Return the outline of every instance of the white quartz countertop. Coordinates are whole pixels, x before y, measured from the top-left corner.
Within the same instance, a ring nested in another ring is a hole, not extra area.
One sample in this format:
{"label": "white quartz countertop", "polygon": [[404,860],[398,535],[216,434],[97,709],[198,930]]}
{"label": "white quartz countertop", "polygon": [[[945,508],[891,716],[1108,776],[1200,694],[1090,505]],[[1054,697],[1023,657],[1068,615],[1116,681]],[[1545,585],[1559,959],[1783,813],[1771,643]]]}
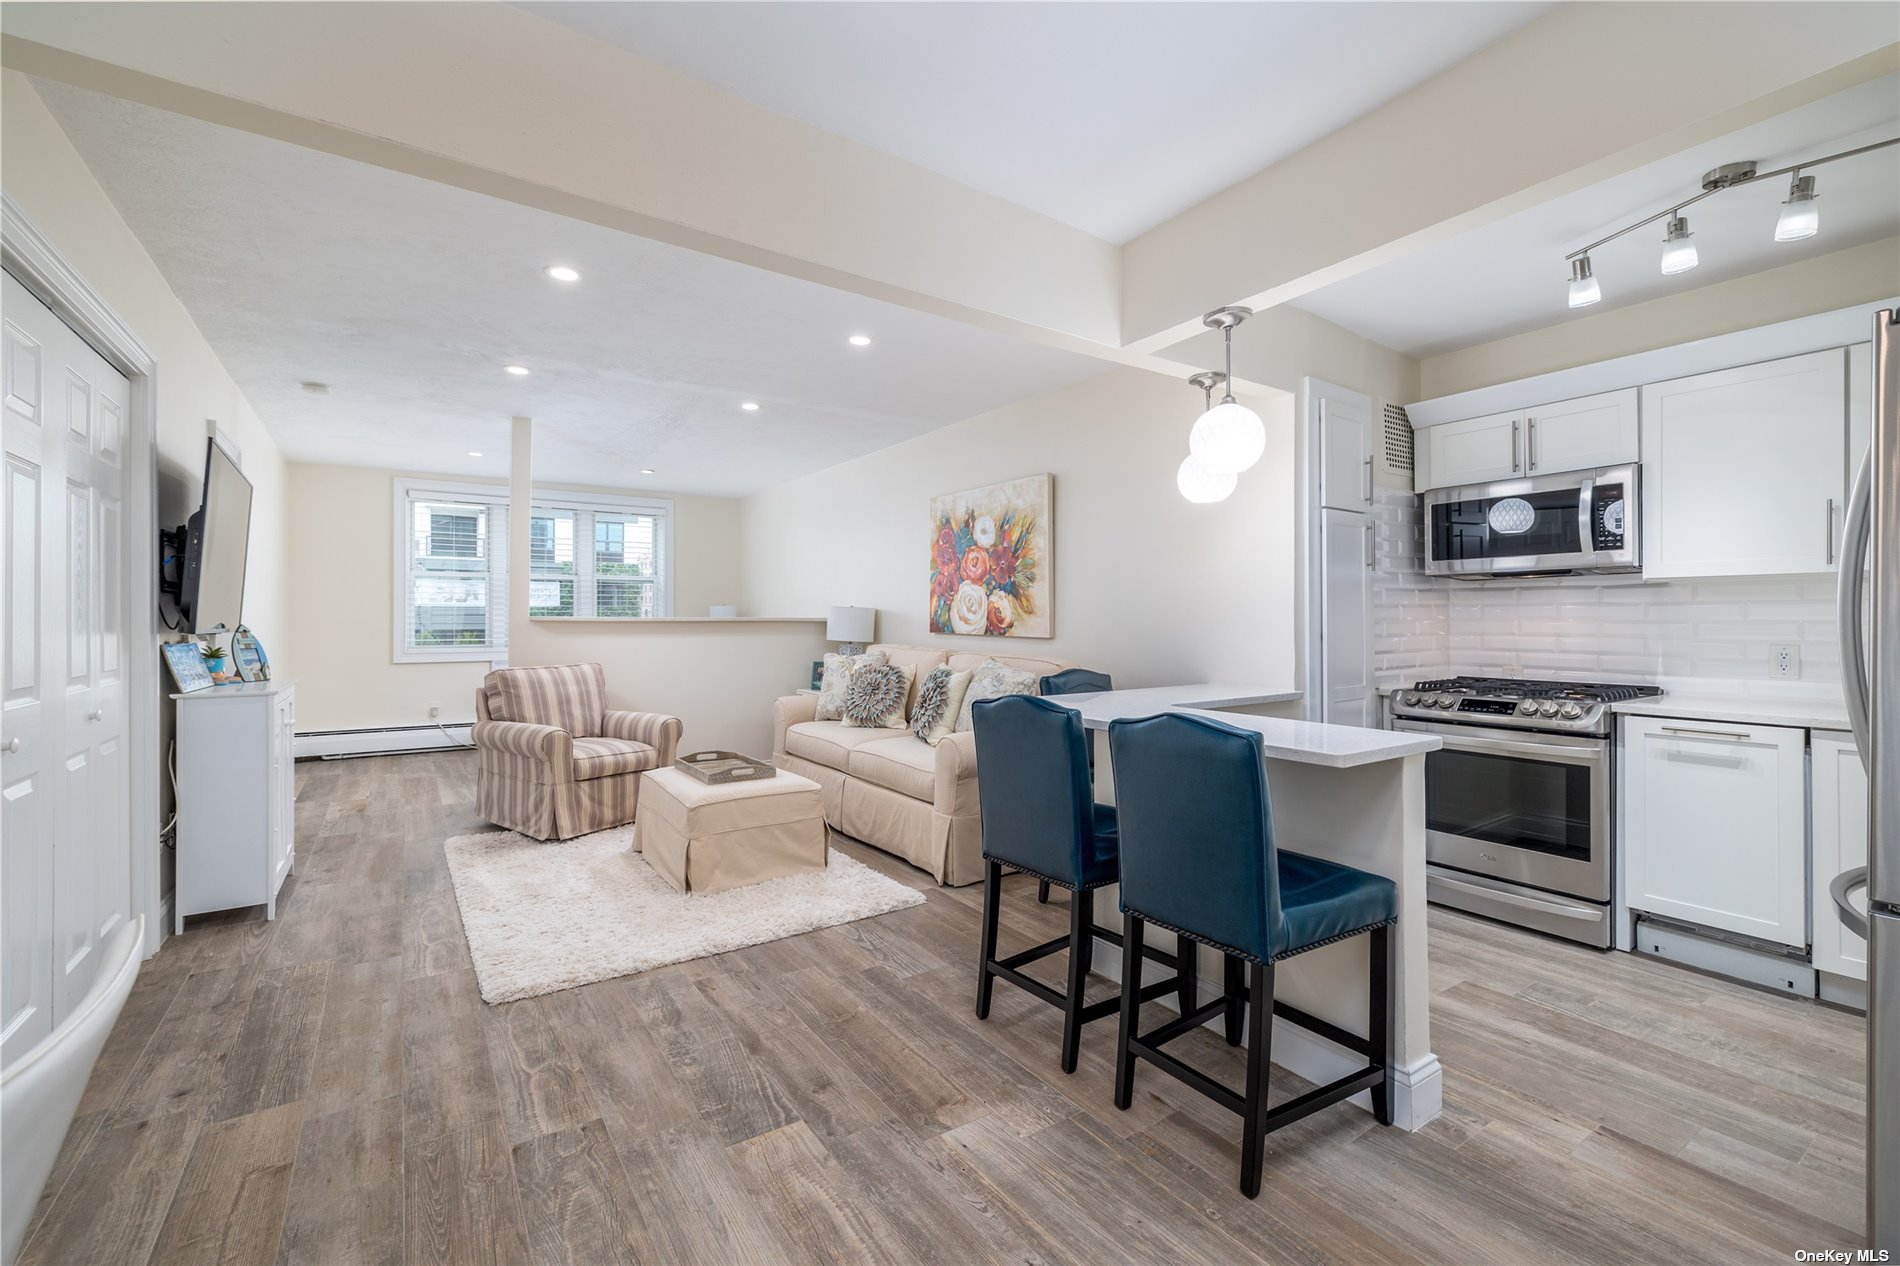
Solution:
{"label": "white quartz countertop", "polygon": [[1844,699],[1832,698],[1803,699],[1712,694],[1670,693],[1660,696],[1612,704],[1612,711],[1619,714],[1845,731],[1850,727]]}
{"label": "white quartz countertop", "polygon": [[1051,700],[1078,711],[1089,729],[1105,729],[1110,720],[1150,715],[1176,708],[1233,708],[1296,701],[1302,697],[1302,691],[1279,688],[1267,688],[1219,683],[1195,683],[1190,684],[1050,696]]}
{"label": "white quartz countertop", "polygon": [[1343,769],[1437,750],[1441,740],[1429,735],[1318,723],[1219,710],[1298,700],[1302,692],[1203,683],[1050,697],[1078,711],[1089,729],[1105,729],[1112,720],[1144,717],[1170,711],[1206,716],[1262,735],[1266,758]]}
{"label": "white quartz countertop", "polygon": [[1427,753],[1442,747],[1438,736],[1190,708],[1177,710],[1207,717],[1262,735],[1266,758],[1337,768],[1347,768]]}

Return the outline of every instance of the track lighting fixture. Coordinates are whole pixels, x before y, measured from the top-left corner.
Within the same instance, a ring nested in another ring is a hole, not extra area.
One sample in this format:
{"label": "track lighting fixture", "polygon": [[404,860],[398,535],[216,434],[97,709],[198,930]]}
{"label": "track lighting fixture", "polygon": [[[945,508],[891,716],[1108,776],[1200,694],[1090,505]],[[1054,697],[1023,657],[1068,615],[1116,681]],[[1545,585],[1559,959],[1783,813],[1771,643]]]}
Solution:
{"label": "track lighting fixture", "polygon": [[1814,236],[1818,231],[1818,209],[1816,204],[1815,177],[1801,175],[1798,170],[1792,178],[1789,196],[1784,203],[1776,227],[1775,240],[1779,242],[1799,241]]}
{"label": "track lighting fixture", "polygon": [[1732,188],[1786,175],[1792,177],[1788,198],[1784,202],[1773,234],[1776,242],[1800,241],[1815,236],[1819,228],[1814,177],[1802,174],[1806,169],[1899,145],[1900,136],[1763,172],[1751,161],[1726,164],[1704,173],[1701,192],[1611,233],[1565,256],[1571,267],[1567,306],[1576,309],[1599,302],[1603,294],[1592,270],[1591,253],[1629,233],[1662,220],[1667,222],[1660,272],[1672,276],[1694,269],[1700,261],[1697,248],[1683,211],[1706,198]]}
{"label": "track lighting fixture", "polygon": [[1698,253],[1686,218],[1678,216],[1668,221],[1660,266],[1662,274],[1666,276],[1676,275],[1694,269],[1699,263]]}
{"label": "track lighting fixture", "polygon": [[1573,309],[1585,307],[1599,302],[1601,298],[1601,288],[1593,274],[1591,260],[1587,254],[1572,261],[1572,272],[1568,290],[1568,306]]}

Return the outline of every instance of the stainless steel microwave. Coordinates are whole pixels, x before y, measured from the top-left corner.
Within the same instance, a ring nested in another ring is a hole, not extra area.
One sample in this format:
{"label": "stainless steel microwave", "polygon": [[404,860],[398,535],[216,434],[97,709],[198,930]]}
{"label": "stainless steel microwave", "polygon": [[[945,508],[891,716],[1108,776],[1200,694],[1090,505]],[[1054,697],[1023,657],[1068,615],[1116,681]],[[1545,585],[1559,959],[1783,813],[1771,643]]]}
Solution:
{"label": "stainless steel microwave", "polygon": [[1431,491],[1425,496],[1425,569],[1428,574],[1475,580],[1497,577],[1640,571],[1638,466],[1630,465]]}

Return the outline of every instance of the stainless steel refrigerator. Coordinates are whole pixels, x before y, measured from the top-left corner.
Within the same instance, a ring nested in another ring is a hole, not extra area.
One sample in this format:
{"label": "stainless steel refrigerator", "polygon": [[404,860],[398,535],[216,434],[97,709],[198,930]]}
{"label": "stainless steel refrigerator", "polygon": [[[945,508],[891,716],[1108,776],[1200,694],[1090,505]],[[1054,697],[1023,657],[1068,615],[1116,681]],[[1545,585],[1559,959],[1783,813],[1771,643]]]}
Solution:
{"label": "stainless steel refrigerator", "polygon": [[[1870,450],[1859,469],[1849,503],[1839,586],[1839,610],[1847,704],[1870,789],[1868,866],[1846,872],[1831,881],[1832,899],[1844,924],[1867,939],[1868,985],[1867,1133],[1867,1244],[1900,1260],[1900,310],[1878,312],[1874,342],[1874,415]],[[1865,886],[1868,910],[1864,918],[1850,902],[1851,892]]]}

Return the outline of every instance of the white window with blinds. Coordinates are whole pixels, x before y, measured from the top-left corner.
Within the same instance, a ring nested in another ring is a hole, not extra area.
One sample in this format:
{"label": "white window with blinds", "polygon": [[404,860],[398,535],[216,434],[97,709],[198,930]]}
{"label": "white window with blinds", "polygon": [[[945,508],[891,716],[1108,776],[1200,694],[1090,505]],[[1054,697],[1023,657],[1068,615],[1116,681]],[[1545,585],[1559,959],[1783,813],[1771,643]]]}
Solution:
{"label": "white window with blinds", "polygon": [[670,615],[671,502],[568,493],[537,493],[530,524],[530,615],[536,618],[649,618]]}
{"label": "white window with blinds", "polygon": [[505,658],[507,643],[507,489],[490,485],[464,485],[400,479],[396,481],[396,526],[394,659],[398,662],[445,660],[496,660]]}
{"label": "white window with blinds", "polygon": [[[401,479],[396,480],[396,585],[395,661],[505,660],[508,642],[508,501],[506,487]],[[530,517],[530,615],[534,618],[650,618],[671,615],[672,503],[667,501],[538,490]]]}

